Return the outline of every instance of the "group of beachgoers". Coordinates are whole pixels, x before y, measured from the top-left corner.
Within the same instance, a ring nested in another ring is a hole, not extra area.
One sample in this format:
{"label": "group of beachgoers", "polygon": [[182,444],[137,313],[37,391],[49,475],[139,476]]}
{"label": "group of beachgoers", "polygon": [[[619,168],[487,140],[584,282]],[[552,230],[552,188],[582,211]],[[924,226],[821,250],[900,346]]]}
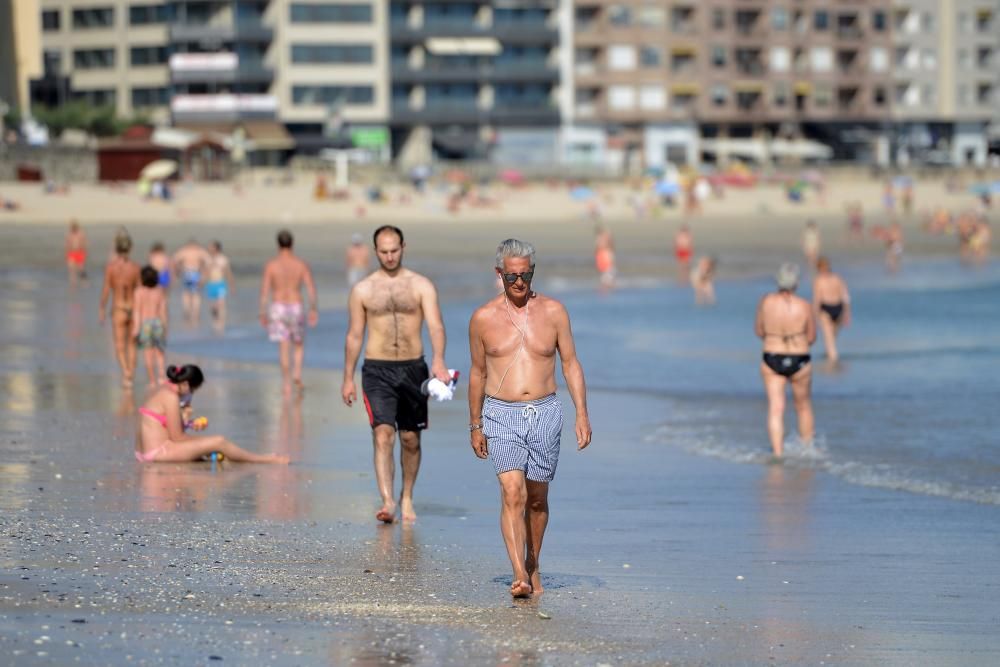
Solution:
{"label": "group of beachgoers", "polygon": [[[557,355],[575,408],[575,440],[580,451],[589,445],[592,437],[583,371],[576,354],[568,313],[560,302],[531,290],[536,265],[533,245],[510,238],[498,246],[494,270],[502,286],[500,293],[475,311],[470,320],[469,438],[474,455],[493,462],[501,492],[501,530],[512,567],[511,596],[521,599],[542,593],[540,554],[548,519],[548,488],[556,473],[563,427],[562,403],[556,395],[555,367]],[[355,236],[346,256],[351,280],[341,396],[347,407],[358,401],[355,371],[363,353],[361,394],[372,432],[376,482],[382,502],[374,517],[384,524],[415,521],[413,495],[421,460],[421,435],[428,425],[428,383],[453,387],[456,376],[445,364],[446,337],[436,289],[430,279],[403,266],[405,243],[402,229],[387,225],[376,229],[372,242],[379,269],[369,273],[360,271],[369,258]],[[202,435],[208,419],[193,416],[192,397],[206,381],[203,371],[194,365],[164,367],[162,356],[147,357],[152,389],[139,409],[135,456],[140,463],[193,462],[208,458],[253,463],[288,463],[288,458],[275,454],[258,455],[239,447],[221,435]],[[101,300],[102,322],[110,299],[116,349],[125,387],[131,385],[135,346],[150,337],[153,350],[162,353],[166,334],[166,294],[159,277],[170,265],[140,267],[128,258],[133,242],[123,229],[115,237],[115,255],[107,265]],[[293,253],[293,235],[284,229],[277,234],[278,254],[265,265],[261,283],[259,316],[271,340],[277,342],[286,391],[300,389],[305,330],[319,321],[316,290],[309,264]],[[200,280],[190,272],[204,266],[194,244],[186,244],[171,260],[188,284]],[[402,484],[399,497],[395,492],[395,443],[399,439]],[[431,344],[431,365],[425,362],[422,333],[425,327]]]}

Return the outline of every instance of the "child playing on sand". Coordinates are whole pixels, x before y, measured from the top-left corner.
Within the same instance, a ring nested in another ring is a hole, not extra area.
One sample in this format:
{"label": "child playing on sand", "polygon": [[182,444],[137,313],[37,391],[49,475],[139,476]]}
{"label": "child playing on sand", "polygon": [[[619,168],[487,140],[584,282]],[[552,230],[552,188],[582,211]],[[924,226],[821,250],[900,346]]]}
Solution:
{"label": "child playing on sand", "polygon": [[165,363],[164,354],[168,321],[167,306],[164,290],[159,284],[159,276],[157,270],[151,266],[146,266],[141,271],[141,285],[135,289],[133,326],[132,335],[136,340],[138,349],[142,350],[151,388],[156,386],[156,378],[165,378]]}

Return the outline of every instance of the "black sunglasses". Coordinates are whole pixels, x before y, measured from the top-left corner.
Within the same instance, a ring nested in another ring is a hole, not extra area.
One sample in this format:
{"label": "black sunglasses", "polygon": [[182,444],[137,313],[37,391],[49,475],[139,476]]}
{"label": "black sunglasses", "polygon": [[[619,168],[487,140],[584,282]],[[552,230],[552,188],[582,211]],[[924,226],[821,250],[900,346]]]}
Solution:
{"label": "black sunglasses", "polygon": [[530,283],[533,277],[534,271],[532,270],[527,272],[517,273],[502,273],[504,280],[509,284],[514,284],[520,277],[524,283]]}

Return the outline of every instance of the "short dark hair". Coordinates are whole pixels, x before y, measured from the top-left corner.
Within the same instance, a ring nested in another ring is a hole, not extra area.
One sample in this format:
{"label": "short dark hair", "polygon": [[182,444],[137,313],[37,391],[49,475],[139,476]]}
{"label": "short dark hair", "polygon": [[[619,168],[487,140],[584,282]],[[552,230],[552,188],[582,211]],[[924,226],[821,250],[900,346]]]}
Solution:
{"label": "short dark hair", "polygon": [[163,243],[159,241],[152,243],[151,252],[162,252],[166,249]]}
{"label": "short dark hair", "polygon": [[141,283],[144,287],[151,288],[156,287],[159,282],[159,277],[158,273],[154,267],[147,265],[141,269]]}
{"label": "short dark hair", "polygon": [[381,226],[376,229],[373,235],[373,244],[376,244],[378,238],[382,233],[389,232],[397,235],[401,244],[404,242],[404,236],[402,230],[395,226],[386,224]]}
{"label": "short dark hair", "polygon": [[221,242],[217,240],[212,240],[214,241],[211,241],[210,245],[214,245],[217,250],[221,252],[222,250],[222,246]]}
{"label": "short dark hair", "polygon": [[290,249],[293,245],[293,236],[291,232],[286,229],[282,229],[277,235],[277,243],[280,249]]}

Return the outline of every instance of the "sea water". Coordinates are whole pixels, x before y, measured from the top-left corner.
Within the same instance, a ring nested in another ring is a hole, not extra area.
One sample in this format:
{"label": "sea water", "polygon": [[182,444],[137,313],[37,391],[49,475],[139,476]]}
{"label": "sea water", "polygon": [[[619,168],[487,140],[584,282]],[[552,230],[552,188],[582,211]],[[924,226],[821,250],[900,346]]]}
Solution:
{"label": "sea water", "polygon": [[[909,261],[900,273],[891,276],[878,264],[852,266],[843,273],[851,289],[853,321],[840,335],[841,362],[834,368],[825,363],[821,336],[813,348],[816,433],[814,448],[801,446],[796,435],[794,408],[789,395],[786,417],[786,465],[818,468],[853,483],[983,503],[1000,504],[1000,439],[996,432],[1000,402],[1000,267],[968,268],[950,260]],[[771,458],[765,423],[766,403],[759,371],[761,346],[753,331],[756,305],[774,285],[767,275],[718,283],[715,307],[695,307],[690,289],[673,283],[644,280],[604,293],[591,281],[546,276],[541,271],[535,287],[562,300],[570,311],[577,348],[590,389],[661,396],[662,414],[621,415],[645,425],[647,442],[739,463],[765,466]],[[476,306],[491,295],[492,277],[486,273],[466,277],[444,302],[443,313],[449,337],[447,362],[468,378],[467,320]],[[198,339],[187,346],[198,355],[270,362],[275,353],[259,325],[232,328],[223,339]],[[340,368],[347,315],[339,309],[324,313],[319,328],[308,333],[307,364],[314,367]],[[808,277],[799,293],[809,299]],[[436,282],[454,286],[454,280],[441,276]]]}

